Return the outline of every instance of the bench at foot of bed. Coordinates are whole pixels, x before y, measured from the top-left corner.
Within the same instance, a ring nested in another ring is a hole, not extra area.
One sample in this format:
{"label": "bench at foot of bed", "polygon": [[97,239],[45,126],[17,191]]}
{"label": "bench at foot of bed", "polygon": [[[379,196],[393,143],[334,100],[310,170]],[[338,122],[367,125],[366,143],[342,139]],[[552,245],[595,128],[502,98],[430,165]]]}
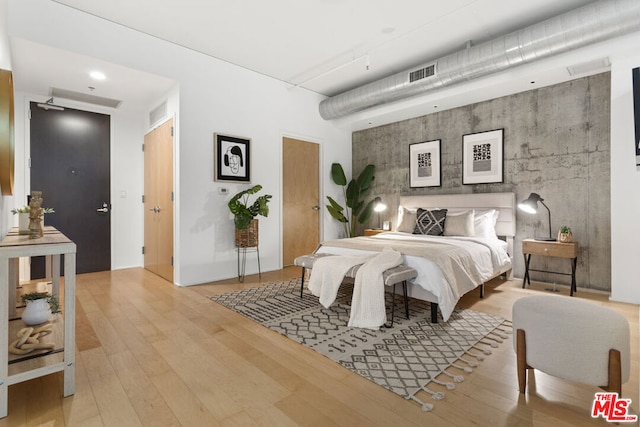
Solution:
{"label": "bench at foot of bed", "polygon": [[[393,295],[394,301],[392,304],[391,323],[389,327],[393,326],[394,319],[396,286],[398,284],[402,284],[406,319],[409,319],[407,285],[407,281],[417,277],[417,271],[410,267],[404,265],[400,265],[389,269],[383,273],[384,286],[393,286]],[[294,261],[294,265],[302,267],[302,271],[300,295],[302,299],[304,286],[306,269],[312,269],[315,262],[319,259],[328,256],[335,256],[331,254],[316,253],[297,257]],[[357,265],[352,268],[345,274],[345,278],[350,278],[354,279],[361,265]],[[432,322],[437,323],[437,314],[434,322],[434,312],[437,312],[437,303],[435,311],[432,302]]]}

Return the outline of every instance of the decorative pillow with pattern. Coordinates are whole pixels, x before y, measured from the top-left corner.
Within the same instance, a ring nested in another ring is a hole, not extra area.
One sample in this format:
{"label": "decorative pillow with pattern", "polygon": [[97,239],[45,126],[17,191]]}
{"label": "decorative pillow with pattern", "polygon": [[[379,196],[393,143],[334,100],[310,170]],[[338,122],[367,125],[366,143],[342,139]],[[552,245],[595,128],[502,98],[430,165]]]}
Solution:
{"label": "decorative pillow with pattern", "polygon": [[427,210],[419,208],[417,214],[416,225],[414,230],[414,234],[418,234],[439,236],[443,235],[447,211],[447,209]]}

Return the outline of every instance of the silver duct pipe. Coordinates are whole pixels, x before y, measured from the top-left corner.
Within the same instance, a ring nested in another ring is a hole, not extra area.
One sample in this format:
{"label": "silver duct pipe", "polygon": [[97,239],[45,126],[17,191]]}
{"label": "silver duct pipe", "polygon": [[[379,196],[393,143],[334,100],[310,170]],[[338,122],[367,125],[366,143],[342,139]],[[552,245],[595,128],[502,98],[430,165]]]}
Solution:
{"label": "silver duct pipe", "polygon": [[[591,44],[627,34],[640,30],[640,0],[601,0],[506,35],[457,52],[430,62],[424,66],[401,72],[323,100],[319,107],[321,117],[327,121],[382,104],[395,101],[483,76]],[[410,82],[409,73],[432,65],[434,74]]]}

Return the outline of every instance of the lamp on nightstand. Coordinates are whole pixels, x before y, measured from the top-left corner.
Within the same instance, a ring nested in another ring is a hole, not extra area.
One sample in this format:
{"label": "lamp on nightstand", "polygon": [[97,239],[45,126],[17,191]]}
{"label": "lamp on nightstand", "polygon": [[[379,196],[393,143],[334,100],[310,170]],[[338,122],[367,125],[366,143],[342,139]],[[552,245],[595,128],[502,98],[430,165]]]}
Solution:
{"label": "lamp on nightstand", "polygon": [[551,215],[548,206],[544,203],[544,199],[540,197],[540,195],[536,193],[531,193],[527,199],[523,201],[518,204],[518,208],[522,210],[527,213],[534,214],[538,211],[538,201],[547,209],[548,213],[549,237],[535,237],[534,240],[545,241],[555,241],[556,239],[551,236]]}
{"label": "lamp on nightstand", "polygon": [[377,229],[381,229],[380,214],[382,211],[386,210],[387,206],[382,201],[380,197],[376,197],[374,200],[374,211],[377,212],[378,220],[378,225]]}

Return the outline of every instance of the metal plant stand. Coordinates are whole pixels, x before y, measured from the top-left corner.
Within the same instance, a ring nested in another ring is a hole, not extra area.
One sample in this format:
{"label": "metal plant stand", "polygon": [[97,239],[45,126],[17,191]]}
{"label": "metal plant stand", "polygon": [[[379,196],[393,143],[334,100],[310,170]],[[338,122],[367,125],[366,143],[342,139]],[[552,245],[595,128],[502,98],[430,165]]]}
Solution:
{"label": "metal plant stand", "polygon": [[242,284],[244,282],[245,274],[246,260],[247,252],[256,252],[257,256],[258,270],[259,274],[259,278],[261,278],[261,271],[260,260],[259,249],[256,245],[256,247],[238,247],[237,250],[238,275],[238,279]]}
{"label": "metal plant stand", "polygon": [[247,252],[251,252],[255,251],[257,255],[259,277],[261,278],[261,272],[259,251],[258,228],[258,219],[253,219],[247,228],[243,230],[235,229],[235,242],[237,250],[238,279],[241,283],[244,282]]}

